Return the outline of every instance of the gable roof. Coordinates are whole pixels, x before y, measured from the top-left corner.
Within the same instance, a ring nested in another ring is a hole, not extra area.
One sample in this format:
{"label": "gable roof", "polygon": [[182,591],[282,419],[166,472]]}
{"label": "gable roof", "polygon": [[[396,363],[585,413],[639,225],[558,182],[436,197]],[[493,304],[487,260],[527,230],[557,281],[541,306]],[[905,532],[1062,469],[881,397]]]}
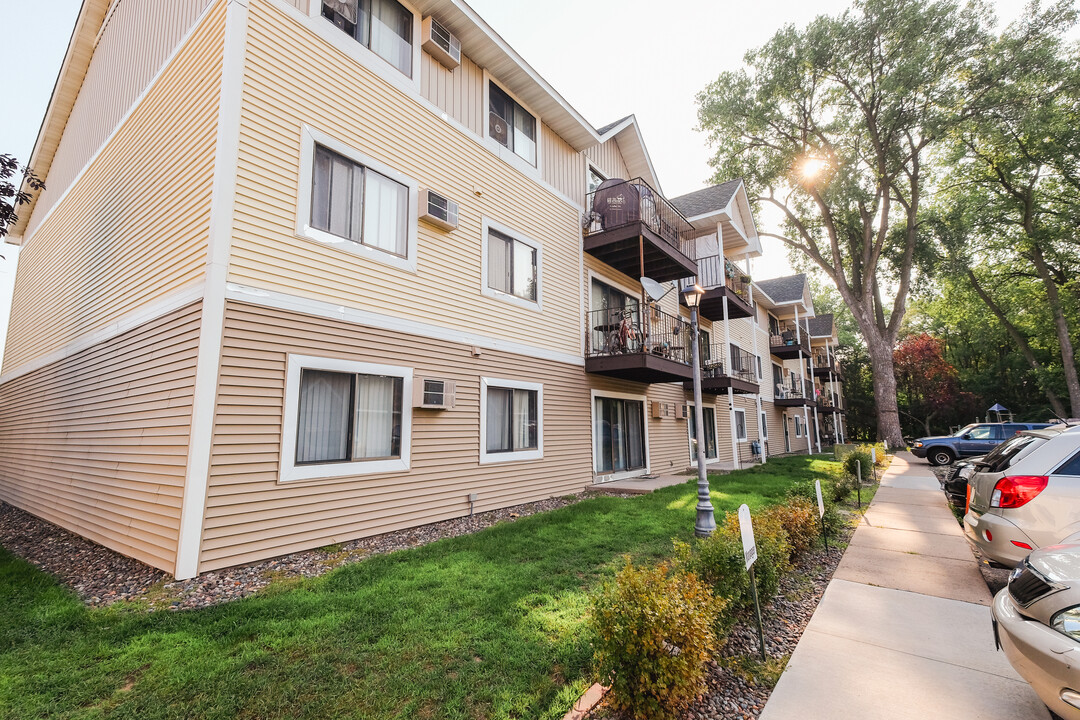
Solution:
{"label": "gable roof", "polygon": [[829,313],[808,319],[808,329],[811,337],[831,337],[833,334],[833,326],[834,318],[833,314]]}
{"label": "gable roof", "polygon": [[632,114],[598,129],[599,140],[602,144],[612,139],[616,142],[630,173],[631,177],[641,177],[651,186],[662,194],[658,176],[641,133],[640,127],[635,115]]}
{"label": "gable roof", "polygon": [[734,179],[723,183],[699,190],[671,199],[672,204],[686,217],[690,218],[722,211],[728,207],[732,198],[742,184],[742,179]]}
{"label": "gable roof", "polygon": [[802,301],[807,282],[806,275],[801,273],[795,275],[767,280],[755,281],[755,285],[759,287],[777,304],[796,302]]}

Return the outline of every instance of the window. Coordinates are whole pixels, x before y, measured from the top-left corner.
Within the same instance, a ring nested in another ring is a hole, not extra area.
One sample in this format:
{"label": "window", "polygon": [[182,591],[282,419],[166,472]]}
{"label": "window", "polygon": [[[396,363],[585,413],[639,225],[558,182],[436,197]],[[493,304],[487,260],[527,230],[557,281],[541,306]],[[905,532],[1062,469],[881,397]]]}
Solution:
{"label": "window", "polygon": [[481,378],[481,446],[480,463],[487,463],[542,459],[542,385],[518,381]]}
{"label": "window", "polygon": [[782,368],[779,365],[773,364],[773,380],[775,388],[778,390],[783,387],[784,383],[783,372]]}
{"label": "window", "polygon": [[995,438],[995,432],[996,428],[989,426],[979,426],[969,431],[970,437],[967,439],[976,440],[989,440]]}
{"label": "window", "polygon": [[745,442],[747,439],[747,434],[746,415],[745,410],[739,409],[735,409],[735,421],[736,439],[741,442]]}
{"label": "window", "polygon": [[1080,453],[1078,453],[1073,456],[1061,466],[1052,474],[1059,475],[1080,476]]}
{"label": "window", "polygon": [[316,145],[312,178],[310,224],[312,228],[404,258],[408,253],[409,191],[407,187],[320,145]]}
{"label": "window", "polygon": [[493,82],[489,82],[489,121],[488,132],[489,136],[533,166],[537,165],[536,158],[536,119]]}
{"label": "window", "polygon": [[760,416],[760,434],[763,439],[768,439],[768,429],[766,413],[761,411]]}
{"label": "window", "polygon": [[801,422],[802,418],[798,416],[794,416],[795,436],[800,438],[802,435],[802,424]]}
{"label": "window", "polygon": [[412,77],[413,48],[412,41],[414,15],[395,0],[322,0],[322,15],[343,31],[407,76]]}
{"label": "window", "polygon": [[712,359],[711,348],[711,337],[709,331],[699,328],[699,345],[703,364],[707,363]]}
{"label": "window", "polygon": [[590,165],[588,170],[587,187],[587,195],[592,195],[607,178],[602,175],[594,168]]}
{"label": "window", "polygon": [[646,468],[646,443],[644,417],[644,401],[611,397],[594,397],[594,442],[595,468],[597,473],[635,472]]}
{"label": "window", "polygon": [[409,369],[339,360],[294,355],[289,358],[281,472],[282,481],[337,477],[408,469],[408,446],[411,423],[411,408],[406,407],[404,399],[411,390],[412,375]]}
{"label": "window", "polygon": [[537,300],[537,249],[523,242],[490,228],[487,239],[487,279],[488,287],[496,291],[534,302]]}

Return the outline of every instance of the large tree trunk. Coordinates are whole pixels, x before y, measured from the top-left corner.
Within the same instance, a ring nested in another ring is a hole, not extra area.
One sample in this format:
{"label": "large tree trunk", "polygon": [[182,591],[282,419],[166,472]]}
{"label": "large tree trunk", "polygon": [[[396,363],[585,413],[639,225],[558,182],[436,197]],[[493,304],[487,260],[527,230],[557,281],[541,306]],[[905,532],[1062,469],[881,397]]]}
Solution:
{"label": "large tree trunk", "polygon": [[1071,417],[1080,417],[1080,378],[1078,374],[1074,349],[1072,344],[1067,320],[1065,316],[1057,286],[1037,241],[1032,243],[1031,257],[1038,273],[1043,282],[1053,316],[1061,351],[1065,379],[1070,399]]}
{"label": "large tree trunk", "polygon": [[1046,372],[1036,357],[1027,340],[1017,327],[1011,322],[1003,311],[981,285],[973,271],[968,267],[967,275],[976,293],[1002,325],[1025,359],[1035,372],[1037,381],[1044,392],[1053,412],[1059,417],[1065,416],[1066,411],[1060,400],[1050,387]]}
{"label": "large tree trunk", "polygon": [[893,352],[893,344],[875,323],[866,328],[862,319],[856,316],[862,334],[867,343],[870,358],[875,402],[878,422],[878,440],[884,441],[890,450],[901,449],[905,447],[899,416],[896,379]]}

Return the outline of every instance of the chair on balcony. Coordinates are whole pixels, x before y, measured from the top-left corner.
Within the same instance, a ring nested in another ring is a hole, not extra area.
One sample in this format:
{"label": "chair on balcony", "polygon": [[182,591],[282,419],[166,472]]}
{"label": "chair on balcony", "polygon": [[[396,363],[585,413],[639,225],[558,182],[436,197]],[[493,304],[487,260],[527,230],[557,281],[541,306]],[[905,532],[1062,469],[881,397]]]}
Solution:
{"label": "chair on balcony", "polygon": [[795,344],[795,333],[790,330],[786,330],[781,333],[782,342],[786,345],[791,345]]}
{"label": "chair on balcony", "polygon": [[788,390],[783,384],[779,383],[776,386],[776,399],[788,399]]}

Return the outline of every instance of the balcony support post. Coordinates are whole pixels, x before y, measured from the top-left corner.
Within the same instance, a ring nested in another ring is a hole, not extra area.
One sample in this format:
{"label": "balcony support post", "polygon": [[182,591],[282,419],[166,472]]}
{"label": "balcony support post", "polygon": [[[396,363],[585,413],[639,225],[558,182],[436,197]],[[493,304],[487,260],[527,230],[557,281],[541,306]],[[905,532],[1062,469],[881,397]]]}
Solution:
{"label": "balcony support post", "polygon": [[[739,455],[739,444],[737,436],[733,389],[728,387],[728,409],[730,432],[734,469],[742,469]],[[725,349],[728,359],[727,369],[729,376],[735,377],[734,358],[732,351],[730,339],[728,301],[726,294],[723,300],[723,316]]]}
{"label": "balcony support post", "polygon": [[814,371],[813,353],[810,352],[806,362],[809,363],[811,380],[813,393],[812,398],[814,402],[813,409],[813,416],[815,423],[815,437],[817,452],[821,454],[820,422],[818,409],[816,385],[813,385]]}
{"label": "balcony support post", "polygon": [[[759,329],[759,314],[757,308],[754,304],[753,285],[751,282],[748,288],[750,303],[753,312],[751,328],[753,340],[753,351],[755,358],[755,375],[758,379],[759,386],[758,391],[755,395],[756,422],[758,426],[758,438],[761,463],[767,463],[767,449],[766,430],[763,426],[762,420],[762,403],[761,386],[764,382],[764,367],[762,367],[762,375],[757,377],[757,364],[760,360],[758,341]],[[749,273],[749,260],[747,260],[748,275]]]}

